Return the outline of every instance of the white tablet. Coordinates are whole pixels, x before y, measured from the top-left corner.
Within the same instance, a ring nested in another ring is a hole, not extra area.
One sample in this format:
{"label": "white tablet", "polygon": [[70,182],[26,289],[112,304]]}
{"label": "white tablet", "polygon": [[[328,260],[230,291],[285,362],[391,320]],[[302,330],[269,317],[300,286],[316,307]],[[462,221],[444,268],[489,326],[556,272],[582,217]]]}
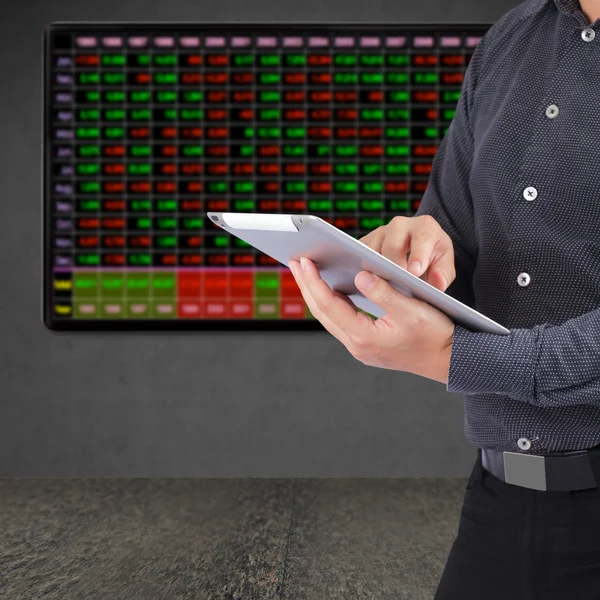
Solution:
{"label": "white tablet", "polygon": [[385,311],[365,297],[354,285],[355,276],[361,271],[365,270],[373,273],[388,281],[395,289],[408,296],[420,299],[439,309],[455,322],[472,330],[500,334],[510,334],[509,330],[496,322],[427,283],[353,237],[314,215],[217,212],[207,212],[208,216],[215,224],[288,267],[290,259],[299,260],[301,256],[311,259],[318,269],[321,277],[331,288],[347,295],[354,305],[376,317],[382,317]]}

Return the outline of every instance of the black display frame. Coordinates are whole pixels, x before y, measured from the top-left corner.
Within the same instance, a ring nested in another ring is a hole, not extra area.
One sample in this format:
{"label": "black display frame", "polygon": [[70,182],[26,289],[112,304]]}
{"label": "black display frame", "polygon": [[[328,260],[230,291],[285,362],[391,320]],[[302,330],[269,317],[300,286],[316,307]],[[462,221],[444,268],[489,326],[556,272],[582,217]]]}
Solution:
{"label": "black display frame", "polygon": [[102,318],[86,319],[79,318],[58,319],[53,316],[52,292],[53,284],[52,257],[52,214],[51,207],[52,159],[50,151],[52,122],[49,118],[52,44],[52,36],[61,33],[95,33],[99,35],[110,29],[110,33],[121,34],[139,31],[151,33],[179,35],[183,32],[257,35],[279,33],[306,34],[341,33],[376,33],[380,35],[398,35],[400,30],[411,32],[435,31],[450,34],[467,29],[473,31],[473,35],[485,35],[493,22],[419,22],[415,23],[405,22],[338,22],[322,23],[300,22],[252,22],[248,23],[232,22],[185,23],[179,22],[99,22],[52,22],[43,31],[42,156],[43,163],[42,192],[43,246],[42,322],[49,330],[60,332],[121,331],[163,331],[167,332],[218,331],[326,331],[320,322],[315,318],[291,319],[264,319],[260,318],[244,319],[183,319],[179,318],[163,319],[106,319]]}

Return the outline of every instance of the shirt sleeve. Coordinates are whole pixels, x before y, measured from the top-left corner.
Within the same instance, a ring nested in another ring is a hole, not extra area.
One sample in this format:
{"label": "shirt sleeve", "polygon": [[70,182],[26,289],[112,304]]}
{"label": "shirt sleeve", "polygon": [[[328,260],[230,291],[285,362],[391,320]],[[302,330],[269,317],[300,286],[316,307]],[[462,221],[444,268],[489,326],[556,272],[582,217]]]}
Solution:
{"label": "shirt sleeve", "polygon": [[552,407],[585,404],[600,407],[600,307],[558,325],[537,325],[529,329],[512,329],[509,335],[499,335],[472,331],[457,325],[455,329],[448,376],[447,391],[468,394],[498,393],[540,407]]}
{"label": "shirt sleeve", "polygon": [[469,182],[473,156],[472,119],[476,84],[486,37],[484,36],[475,49],[471,61],[466,70],[455,114],[446,134],[442,139],[433,160],[428,185],[414,216],[431,215],[452,240],[455,256],[456,278],[446,290],[447,294],[469,306],[474,307],[474,300],[472,278],[477,255],[473,205]]}

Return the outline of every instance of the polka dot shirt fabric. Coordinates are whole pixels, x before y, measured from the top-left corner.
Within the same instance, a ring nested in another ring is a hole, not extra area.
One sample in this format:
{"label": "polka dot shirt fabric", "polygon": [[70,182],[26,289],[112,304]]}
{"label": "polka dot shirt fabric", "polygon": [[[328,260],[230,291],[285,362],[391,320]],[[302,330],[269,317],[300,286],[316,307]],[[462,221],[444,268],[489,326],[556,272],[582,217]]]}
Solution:
{"label": "polka dot shirt fabric", "polygon": [[446,390],[464,395],[466,438],[477,447],[531,454],[544,454],[589,448],[600,444],[600,19],[590,25],[576,0],[529,0],[512,9],[491,27],[476,48],[467,70],[455,116],[434,158],[429,184],[415,216],[431,214],[453,240],[457,277],[446,292],[510,329],[510,336],[474,332],[456,325]]}

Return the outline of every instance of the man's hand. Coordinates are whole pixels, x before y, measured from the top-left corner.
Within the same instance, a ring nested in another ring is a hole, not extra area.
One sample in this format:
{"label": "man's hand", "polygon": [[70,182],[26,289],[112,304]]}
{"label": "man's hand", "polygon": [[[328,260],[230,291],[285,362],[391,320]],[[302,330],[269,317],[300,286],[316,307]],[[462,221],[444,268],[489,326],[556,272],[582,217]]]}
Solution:
{"label": "man's hand", "polygon": [[[385,310],[386,314],[376,320],[359,311],[345,294],[332,290],[321,278],[315,264],[303,256],[300,262],[291,259],[289,266],[312,313],[334,337],[338,339],[356,359],[368,366],[411,372],[447,384],[454,325],[448,317],[427,303],[400,293],[384,280],[365,271],[360,272],[356,277],[355,284],[362,293]],[[369,287],[369,278],[373,278],[373,286]]]}
{"label": "man's hand", "polygon": [[445,291],[455,278],[456,274],[454,266],[454,252],[452,240],[443,230],[434,218],[428,215],[416,217],[394,217],[389,224],[379,227],[360,239],[360,241],[408,271],[424,280],[441,291]]}

